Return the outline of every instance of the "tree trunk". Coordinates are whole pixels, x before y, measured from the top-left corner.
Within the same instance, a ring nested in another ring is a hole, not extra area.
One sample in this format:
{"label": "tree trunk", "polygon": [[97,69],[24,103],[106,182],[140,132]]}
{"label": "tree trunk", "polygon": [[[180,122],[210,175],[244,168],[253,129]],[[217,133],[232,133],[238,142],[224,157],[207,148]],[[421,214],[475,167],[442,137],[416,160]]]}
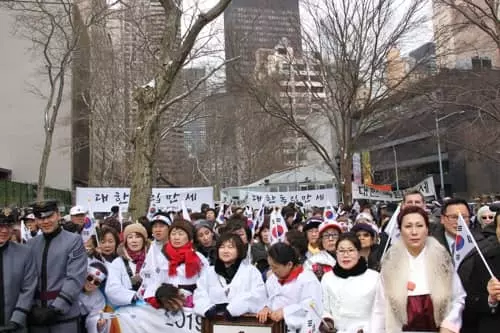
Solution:
{"label": "tree trunk", "polygon": [[39,174],[37,188],[37,196],[36,201],[40,201],[44,200],[44,196],[46,177],[47,169],[51,151],[53,132],[52,130],[45,130],[45,142],[42,154],[39,170]]}
{"label": "tree trunk", "polygon": [[352,203],[352,158],[351,154],[347,153],[346,155],[342,154],[341,159],[341,183],[343,196],[343,200],[344,204],[351,205]]}
{"label": "tree trunk", "polygon": [[134,152],[132,170],[132,186],[130,192],[129,213],[132,217],[132,221],[137,221],[139,217],[146,215],[149,208],[152,189],[152,185],[155,155],[160,138],[159,129],[159,118],[155,104],[141,102],[140,98],[137,98],[138,104],[138,109],[137,128],[134,137]]}

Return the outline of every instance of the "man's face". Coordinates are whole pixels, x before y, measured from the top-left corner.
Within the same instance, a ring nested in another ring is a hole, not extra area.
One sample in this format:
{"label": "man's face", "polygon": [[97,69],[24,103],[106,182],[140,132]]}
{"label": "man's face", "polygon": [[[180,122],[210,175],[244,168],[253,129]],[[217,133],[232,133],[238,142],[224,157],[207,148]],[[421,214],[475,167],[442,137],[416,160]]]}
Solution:
{"label": "man's face", "polygon": [[48,217],[44,218],[40,218],[36,220],[37,222],[38,227],[42,230],[43,233],[48,234],[53,232],[59,227],[60,213],[58,212],[54,212],[53,214]]}
{"label": "man's face", "polygon": [[77,215],[73,215],[71,216],[71,220],[72,222],[82,228],[85,223],[85,214],[79,214]]}
{"label": "man's face", "polygon": [[214,221],[215,219],[215,212],[211,210],[209,211],[207,211],[206,214],[206,220],[210,221]]}
{"label": "man's face", "polygon": [[12,226],[10,225],[4,224],[0,224],[0,246],[5,244],[8,240],[10,240],[12,233]]}
{"label": "man's face", "polygon": [[410,206],[417,206],[423,209],[425,208],[425,203],[421,195],[419,194],[410,194],[405,197],[405,200],[403,204],[404,207],[403,208]]}
{"label": "man's face", "polygon": [[446,208],[445,214],[441,214],[441,221],[447,233],[451,236],[456,237],[456,231],[458,223],[458,217],[460,213],[464,219],[465,223],[469,226],[470,222],[470,217],[468,207],[463,204],[456,204],[450,205]]}

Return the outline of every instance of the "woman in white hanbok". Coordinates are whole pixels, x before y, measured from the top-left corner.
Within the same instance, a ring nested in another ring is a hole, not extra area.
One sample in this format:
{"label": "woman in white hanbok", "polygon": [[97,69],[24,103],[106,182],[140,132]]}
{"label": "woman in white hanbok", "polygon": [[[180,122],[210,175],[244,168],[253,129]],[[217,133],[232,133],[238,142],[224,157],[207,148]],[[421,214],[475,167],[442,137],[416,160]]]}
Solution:
{"label": "woman in white hanbok", "polygon": [[379,273],[368,268],[365,258],[360,254],[361,248],[361,244],[355,233],[344,233],[339,236],[336,246],[337,262],[332,271],[330,271],[324,274],[321,282],[323,290],[324,321],[320,326],[321,333],[333,333],[335,328],[338,333],[356,333],[360,331],[369,332],[369,324],[375,298],[376,288],[379,278]]}
{"label": "woman in white hanbok", "polygon": [[105,298],[99,287],[106,279],[108,273],[106,267],[101,262],[93,262],[88,266],[87,273],[87,278],[83,289],[79,296],[79,301],[82,318],[84,319],[82,323],[85,328],[87,333],[104,333],[108,331],[108,326],[105,320],[101,318],[101,313],[104,311],[106,304]]}
{"label": "woman in white hanbok", "polygon": [[[171,325],[175,322],[185,322],[181,317],[193,316],[193,293],[196,288],[196,283],[203,271],[210,266],[204,256],[194,250],[193,239],[193,226],[187,221],[179,219],[173,222],[168,231],[168,242],[163,246],[162,253],[163,257],[158,259],[155,271],[159,271],[160,279],[154,284],[149,284],[146,289],[141,289],[139,294],[143,297],[132,306],[118,309],[120,325],[123,333],[164,332],[167,325]],[[162,296],[166,289],[168,294],[173,290],[178,290],[171,303],[162,301]],[[173,303],[177,304],[180,298],[180,305],[171,307]]]}
{"label": "woman in white hanbok", "polygon": [[194,293],[194,310],[197,314],[210,319],[214,318],[216,314],[222,314],[229,320],[247,313],[257,313],[267,301],[266,289],[260,273],[256,267],[244,262],[246,255],[246,248],[238,235],[225,233],[219,238],[216,245],[216,257],[215,264],[205,271],[197,283],[197,288]]}
{"label": "woman in white hanbok", "polygon": [[287,327],[287,331],[294,332],[313,332],[318,329],[323,310],[321,285],[316,276],[311,271],[303,269],[299,262],[298,254],[292,246],[284,243],[277,243],[272,246],[268,253],[268,258],[270,267],[273,273],[266,281],[266,288],[268,295],[268,300],[267,305],[256,315],[260,322],[266,322],[268,318],[276,322],[283,320]]}

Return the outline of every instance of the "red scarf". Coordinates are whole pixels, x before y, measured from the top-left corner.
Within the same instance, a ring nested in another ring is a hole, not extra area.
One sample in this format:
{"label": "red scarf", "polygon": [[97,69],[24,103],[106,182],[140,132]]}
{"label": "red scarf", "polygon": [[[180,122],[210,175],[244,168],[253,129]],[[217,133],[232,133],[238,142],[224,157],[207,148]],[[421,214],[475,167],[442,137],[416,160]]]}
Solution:
{"label": "red scarf", "polygon": [[146,251],[142,250],[134,252],[129,249],[126,249],[127,254],[135,265],[135,274],[139,274],[140,271],[144,263],[146,255]]}
{"label": "red scarf", "polygon": [[166,254],[169,261],[169,269],[168,276],[177,276],[177,267],[184,262],[185,266],[185,274],[187,278],[191,278],[200,272],[201,268],[201,261],[195,251],[193,247],[193,243],[189,242],[183,246],[178,248],[173,247],[169,241],[164,247],[164,251]]}
{"label": "red scarf", "polygon": [[292,269],[289,274],[285,279],[279,279],[278,282],[282,285],[284,285],[297,279],[299,275],[304,271],[303,266],[300,265]]}

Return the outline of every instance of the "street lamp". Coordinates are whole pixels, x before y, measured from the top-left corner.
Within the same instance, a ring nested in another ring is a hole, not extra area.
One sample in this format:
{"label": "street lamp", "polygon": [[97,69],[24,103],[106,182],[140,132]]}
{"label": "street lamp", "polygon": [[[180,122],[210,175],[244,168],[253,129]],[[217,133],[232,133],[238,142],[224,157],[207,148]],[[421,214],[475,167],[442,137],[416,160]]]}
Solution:
{"label": "street lamp", "polygon": [[435,121],[436,131],[437,141],[438,157],[440,176],[440,195],[441,199],[444,199],[445,195],[444,181],[444,177],[442,159],[439,128],[439,122],[450,117],[454,115],[460,114],[464,114],[465,112],[464,110],[453,112],[444,116],[439,118],[438,115],[437,108],[435,111]]}

